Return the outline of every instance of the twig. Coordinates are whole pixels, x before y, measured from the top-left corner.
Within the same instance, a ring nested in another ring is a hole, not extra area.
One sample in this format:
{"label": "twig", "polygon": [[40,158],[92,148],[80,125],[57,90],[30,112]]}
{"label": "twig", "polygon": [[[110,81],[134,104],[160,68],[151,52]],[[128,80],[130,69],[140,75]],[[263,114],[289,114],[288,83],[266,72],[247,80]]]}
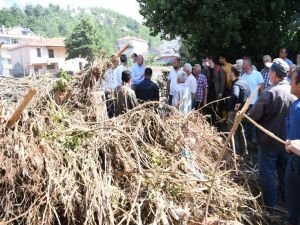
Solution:
{"label": "twig", "polygon": [[217,173],[217,170],[228,148],[227,147],[232,137],[235,133],[237,129],[239,124],[242,120],[249,107],[252,100],[255,96],[256,95],[259,88],[258,86],[255,91],[251,96],[246,102],[242,109],[238,112],[235,118],[233,125],[227,138],[225,144],[224,144],[219,157],[215,165],[211,182],[211,187],[210,185],[209,193],[207,198],[205,214],[204,220],[204,224],[206,224],[207,223],[208,211],[212,194],[212,190],[214,185]]}
{"label": "twig", "polygon": [[259,129],[266,134],[272,138],[285,145],[286,143],[287,142],[283,140],[278,137],[273,133],[263,127],[257,123],[246,114],[243,116]]}
{"label": "twig", "polygon": [[206,107],[213,104],[218,102],[223,101],[230,98],[231,97],[224,97],[226,98],[219,99],[211,102],[201,107],[199,110],[201,110]]}

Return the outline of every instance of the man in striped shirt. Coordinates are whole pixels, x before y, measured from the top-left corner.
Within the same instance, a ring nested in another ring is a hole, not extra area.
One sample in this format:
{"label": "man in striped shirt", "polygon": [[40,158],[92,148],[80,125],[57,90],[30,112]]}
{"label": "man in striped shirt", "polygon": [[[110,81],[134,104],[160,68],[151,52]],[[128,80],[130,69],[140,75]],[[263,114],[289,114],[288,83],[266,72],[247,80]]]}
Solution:
{"label": "man in striped shirt", "polygon": [[207,104],[207,100],[208,86],[207,79],[205,75],[201,74],[201,67],[199,64],[195,64],[194,67],[194,74],[196,78],[197,82],[197,87],[194,108],[199,110],[200,106],[205,105]]}
{"label": "man in striped shirt", "polygon": [[264,81],[264,87],[265,89],[271,86],[269,80],[269,74],[270,68],[265,64],[273,62],[272,61],[272,59],[270,55],[264,55],[263,58],[263,62],[265,67],[261,70],[261,73],[263,77]]}

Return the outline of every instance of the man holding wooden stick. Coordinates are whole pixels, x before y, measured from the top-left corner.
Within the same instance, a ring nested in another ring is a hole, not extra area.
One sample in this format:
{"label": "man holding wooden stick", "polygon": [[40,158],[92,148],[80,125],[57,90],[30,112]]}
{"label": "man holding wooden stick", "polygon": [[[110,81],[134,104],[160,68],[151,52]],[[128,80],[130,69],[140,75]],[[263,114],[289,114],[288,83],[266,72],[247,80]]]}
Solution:
{"label": "man holding wooden stick", "polygon": [[[285,123],[291,106],[295,100],[295,96],[290,93],[291,87],[286,79],[289,69],[288,64],[281,59],[276,59],[271,63],[270,68],[269,79],[272,84],[271,88],[264,91],[250,111],[248,116],[251,118],[263,127],[273,133],[281,139],[285,139],[286,137]],[[259,150],[258,154],[259,166],[259,172],[261,180],[264,201],[266,206],[271,207],[275,207],[277,203],[276,174],[278,176],[281,195],[284,197],[285,185],[285,172],[288,155],[284,149],[284,145],[279,143],[263,132],[257,129],[257,138]]]}
{"label": "man holding wooden stick", "polygon": [[287,122],[287,137],[286,150],[290,153],[286,171],[286,199],[289,217],[289,225],[299,225],[300,223],[300,169],[300,70],[298,67],[292,75],[291,87],[291,91],[299,100],[295,101],[291,108]]}

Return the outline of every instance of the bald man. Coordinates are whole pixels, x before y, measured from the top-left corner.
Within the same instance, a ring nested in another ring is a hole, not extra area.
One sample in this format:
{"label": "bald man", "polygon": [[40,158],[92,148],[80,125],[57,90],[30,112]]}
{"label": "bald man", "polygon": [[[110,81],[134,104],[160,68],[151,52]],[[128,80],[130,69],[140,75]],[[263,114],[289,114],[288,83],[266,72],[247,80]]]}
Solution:
{"label": "bald man", "polygon": [[145,70],[144,63],[144,59],[143,55],[139,54],[137,57],[137,62],[134,64],[133,65],[131,69],[132,81],[132,89],[135,90],[137,85],[144,80],[144,74]]}

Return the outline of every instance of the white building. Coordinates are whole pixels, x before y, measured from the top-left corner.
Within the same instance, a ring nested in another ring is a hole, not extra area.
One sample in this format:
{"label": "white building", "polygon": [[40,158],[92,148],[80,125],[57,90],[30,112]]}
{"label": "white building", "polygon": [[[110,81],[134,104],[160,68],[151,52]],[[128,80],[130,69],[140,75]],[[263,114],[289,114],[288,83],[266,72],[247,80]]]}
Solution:
{"label": "white building", "polygon": [[128,44],[129,45],[128,49],[123,53],[129,55],[130,55],[133,53],[141,54],[145,54],[148,53],[148,42],[145,40],[134,37],[127,36],[117,40],[117,45],[119,50]]}
{"label": "white building", "polygon": [[164,43],[159,46],[158,49],[160,53],[156,59],[162,62],[172,62],[173,59],[179,57],[180,57],[179,50],[181,46],[181,43],[179,38],[169,41],[164,41]]}
{"label": "white building", "polygon": [[39,37],[34,35],[31,31],[30,29],[19,27],[9,28],[5,28],[3,25],[0,29],[0,75],[9,76],[11,73],[12,66],[11,61],[11,56],[9,52],[9,49],[15,47],[20,44],[24,44],[25,43],[33,40],[37,40]]}
{"label": "white building", "polygon": [[64,38],[41,38],[38,40],[32,41],[15,47],[10,49],[12,68],[12,72],[14,76],[20,76],[32,74],[37,74],[58,73],[59,69],[63,69],[69,71],[78,72],[80,69],[86,63],[86,59],[75,59],[66,61],[65,59],[67,56],[64,42]]}

